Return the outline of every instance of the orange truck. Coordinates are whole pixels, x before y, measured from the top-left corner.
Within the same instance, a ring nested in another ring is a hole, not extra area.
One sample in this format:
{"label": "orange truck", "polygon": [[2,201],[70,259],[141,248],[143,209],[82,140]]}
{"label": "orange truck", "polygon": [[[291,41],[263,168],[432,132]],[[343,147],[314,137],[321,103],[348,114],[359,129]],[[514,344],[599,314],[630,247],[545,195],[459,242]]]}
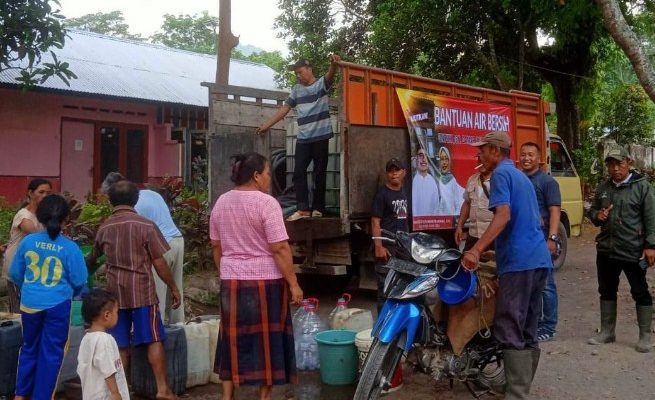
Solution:
{"label": "orange truck", "polygon": [[[560,268],[566,256],[566,237],[579,235],[583,214],[583,206],[580,182],[565,145],[557,136],[549,135],[545,121],[549,105],[537,94],[519,91],[504,92],[433,79],[346,62],[340,64],[340,85],[332,114],[335,137],[331,139],[328,172],[327,206],[331,212],[327,217],[304,219],[287,223],[287,228],[294,250],[297,271],[302,273],[335,275],[358,274],[360,287],[375,288],[375,281],[370,233],[370,207],[378,186],[382,184],[385,162],[392,157],[402,158],[410,166],[410,134],[395,88],[404,88],[459,99],[511,107],[514,122],[511,135],[515,140],[511,156],[515,161],[522,142],[534,142],[549,150],[544,167],[559,183],[563,199],[560,235],[564,240],[563,252],[557,263]],[[275,161],[273,166],[277,176],[285,176],[290,187],[296,126],[292,115],[274,126],[271,135],[260,138],[253,134],[255,128],[275,112],[288,93],[257,90],[232,86],[208,85],[210,89],[210,129],[208,145],[210,156],[210,194],[212,201],[229,187],[227,183],[228,168],[227,157],[237,151],[254,150],[271,156],[285,152],[282,162]],[[282,194],[285,185],[278,185],[273,194]],[[453,231],[443,231],[449,236]]]}

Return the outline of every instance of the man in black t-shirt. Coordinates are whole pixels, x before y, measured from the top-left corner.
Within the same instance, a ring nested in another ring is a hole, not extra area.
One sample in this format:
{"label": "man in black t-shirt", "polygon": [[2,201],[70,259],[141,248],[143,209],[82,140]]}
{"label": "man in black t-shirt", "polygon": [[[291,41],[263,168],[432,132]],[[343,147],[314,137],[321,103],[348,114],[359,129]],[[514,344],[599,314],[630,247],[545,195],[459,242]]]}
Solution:
{"label": "man in black t-shirt", "polygon": [[[393,157],[386,164],[386,178],[385,185],[379,188],[373,202],[371,216],[371,226],[372,236],[377,237],[382,236],[381,228],[392,232],[402,231],[408,232],[409,225],[408,214],[408,197],[403,187],[403,183],[406,173],[406,168],[403,162]],[[378,313],[384,303],[383,286],[388,270],[382,267],[395,252],[395,246],[377,239],[374,243],[375,259],[375,270],[377,278]]]}

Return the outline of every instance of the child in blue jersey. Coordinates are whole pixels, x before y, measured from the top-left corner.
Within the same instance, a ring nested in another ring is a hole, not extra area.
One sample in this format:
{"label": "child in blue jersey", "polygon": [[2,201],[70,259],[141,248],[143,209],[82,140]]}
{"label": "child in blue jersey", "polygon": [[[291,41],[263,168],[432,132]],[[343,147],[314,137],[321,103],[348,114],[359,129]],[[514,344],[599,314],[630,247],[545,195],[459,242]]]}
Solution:
{"label": "child in blue jersey", "polygon": [[58,195],[48,195],[41,202],[36,211],[37,220],[46,227],[47,231],[30,234],[21,241],[9,270],[10,279],[21,289],[21,306],[23,333],[23,344],[20,352],[16,386],[16,399],[21,400],[26,397],[36,400],[53,398],[60,368],[63,360],[68,337],[72,297],[81,290],[87,279],[87,270],[84,258],[80,249],[73,241],[61,235],[61,227],[70,214],[70,209],[65,199]]}

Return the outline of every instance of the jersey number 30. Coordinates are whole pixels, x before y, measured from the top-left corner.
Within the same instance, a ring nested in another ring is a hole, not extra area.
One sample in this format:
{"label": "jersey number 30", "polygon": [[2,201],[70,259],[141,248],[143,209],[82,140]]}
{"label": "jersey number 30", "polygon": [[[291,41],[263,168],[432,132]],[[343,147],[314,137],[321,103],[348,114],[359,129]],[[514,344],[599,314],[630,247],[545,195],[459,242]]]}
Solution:
{"label": "jersey number 30", "polygon": [[[33,273],[31,278],[26,274],[24,282],[27,283],[33,283],[40,280],[42,285],[48,287],[52,287],[57,285],[61,279],[63,268],[62,262],[58,257],[52,256],[47,256],[40,265],[39,263],[40,257],[35,251],[28,251],[24,255],[29,258],[30,262],[26,267]],[[51,271],[51,263],[53,265]]]}

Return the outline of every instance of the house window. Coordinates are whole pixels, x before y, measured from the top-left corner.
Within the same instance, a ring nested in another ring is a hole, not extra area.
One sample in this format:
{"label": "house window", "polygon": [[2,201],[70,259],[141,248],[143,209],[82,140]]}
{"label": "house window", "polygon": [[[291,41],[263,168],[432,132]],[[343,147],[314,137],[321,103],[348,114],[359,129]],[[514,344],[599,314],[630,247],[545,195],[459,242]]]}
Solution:
{"label": "house window", "polygon": [[94,186],[98,187],[109,172],[119,172],[128,179],[138,184],[146,183],[147,177],[147,128],[143,126],[111,123],[96,123],[96,142],[95,169],[96,173]]}

